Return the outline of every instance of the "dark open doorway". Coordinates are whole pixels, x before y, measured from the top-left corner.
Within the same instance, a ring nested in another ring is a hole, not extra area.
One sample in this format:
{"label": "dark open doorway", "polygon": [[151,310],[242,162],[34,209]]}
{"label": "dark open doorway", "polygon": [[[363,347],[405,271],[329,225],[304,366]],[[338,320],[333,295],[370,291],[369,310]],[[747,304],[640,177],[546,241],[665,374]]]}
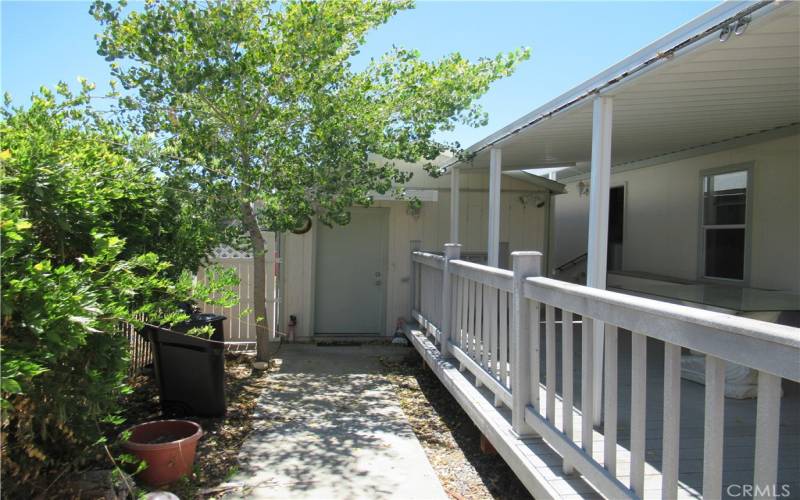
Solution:
{"label": "dark open doorway", "polygon": [[610,188],[609,215],[608,244],[607,255],[607,270],[622,270],[622,257],[624,226],[624,209],[625,189],[623,185]]}

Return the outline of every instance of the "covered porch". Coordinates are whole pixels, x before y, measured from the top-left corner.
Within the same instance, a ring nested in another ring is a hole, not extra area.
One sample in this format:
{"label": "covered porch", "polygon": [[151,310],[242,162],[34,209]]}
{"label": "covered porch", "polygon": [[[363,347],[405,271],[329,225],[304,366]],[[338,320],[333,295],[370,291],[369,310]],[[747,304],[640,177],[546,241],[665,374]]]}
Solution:
{"label": "covered porch", "polygon": [[[787,182],[798,178],[796,138],[800,131],[800,4],[779,2],[751,4],[729,2],[719,6],[469,148],[469,159],[450,164],[451,196],[450,242],[441,256],[437,249],[412,253],[412,315],[420,327],[407,332],[416,347],[537,498],[599,495],[607,497],[776,497],[798,488],[800,429],[800,329],[731,315],[747,309],[726,308],[702,297],[713,284],[702,270],[708,261],[677,248],[677,238],[667,239],[654,251],[640,251],[633,261],[637,280],[665,259],[683,263],[687,274],[703,282],[694,299],[652,294],[625,281],[609,283],[609,210],[613,175],[659,165],[665,179],[677,161],[718,153],[735,161],[737,149],[781,140],[789,155],[778,159]],[[563,228],[550,219],[550,236],[543,252],[515,252],[509,270],[501,269],[499,191],[503,173],[524,176],[538,173],[553,182],[566,183],[588,199],[587,222]],[[797,213],[797,187],[788,182],[788,211],[752,213],[752,199],[747,200],[747,217],[787,218],[789,228],[779,236],[741,221],[753,243],[742,244],[743,261],[780,263],[742,271],[743,279],[717,285],[745,292],[748,286],[785,289],[782,296],[760,292],[757,313],[800,310],[794,275],[800,283],[800,269],[790,256],[800,248],[791,208]],[[460,259],[459,176],[474,170],[489,172],[487,266]],[[757,400],[725,399],[726,362],[748,367],[758,373]],[[681,379],[681,357],[691,351],[705,355],[705,385]],[[585,286],[549,279],[559,266],[585,259]],[[704,229],[697,207],[672,213],[672,224]],[[703,178],[692,170],[691,196],[704,197]],[[577,247],[559,236],[577,227],[585,239]],[[777,178],[764,173],[758,181],[762,189]],[[671,234],[672,226],[651,227],[654,233]],[[769,192],[755,190],[756,199],[769,199]],[[789,254],[778,255],[773,248],[784,248]]]}

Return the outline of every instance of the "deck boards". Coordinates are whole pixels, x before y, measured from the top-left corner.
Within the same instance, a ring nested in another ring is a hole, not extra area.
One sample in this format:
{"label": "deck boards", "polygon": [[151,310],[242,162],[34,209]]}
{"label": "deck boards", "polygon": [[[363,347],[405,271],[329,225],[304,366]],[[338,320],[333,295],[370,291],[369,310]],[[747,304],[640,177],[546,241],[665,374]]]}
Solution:
{"label": "deck boards", "polygon": [[[599,496],[588,482],[576,474],[563,474],[561,457],[541,438],[516,439],[510,432],[510,411],[507,407],[495,408],[493,394],[486,388],[476,388],[473,375],[468,372],[459,373],[458,368],[437,356],[438,352],[423,335],[410,329],[408,333],[418,351],[425,352],[426,360],[438,366],[437,375],[459,401],[468,399],[474,409],[467,412],[521,479],[537,498],[595,498]],[[704,414],[704,386],[681,379],[679,481],[678,498],[698,498],[702,489]],[[731,484],[750,484],[753,476],[755,433],[755,400],[735,400],[726,398],[724,407],[723,498],[731,498],[726,487]],[[662,450],[664,350],[662,343],[651,340],[647,342],[647,366],[645,444],[645,498],[661,498],[661,454]],[[800,494],[800,393],[796,384],[791,384],[781,401],[781,417],[778,472],[778,483],[788,485],[794,494]],[[617,429],[617,475],[624,484],[630,485],[630,405],[631,383],[630,333],[620,329],[618,342]],[[581,381],[581,326],[576,322],[573,332],[573,381]],[[560,361],[556,375],[557,394],[555,400],[554,425],[563,431],[562,378]],[[580,384],[576,383],[574,390],[573,430],[576,442],[581,441]],[[546,373],[545,352],[542,348],[540,367],[540,414],[547,415]],[[595,429],[592,438],[594,460],[604,463],[604,436]],[[556,359],[562,359],[560,323],[557,327]],[[499,446],[485,430],[487,424],[497,427],[495,438],[504,441]],[[540,346],[546,343],[544,327]]]}

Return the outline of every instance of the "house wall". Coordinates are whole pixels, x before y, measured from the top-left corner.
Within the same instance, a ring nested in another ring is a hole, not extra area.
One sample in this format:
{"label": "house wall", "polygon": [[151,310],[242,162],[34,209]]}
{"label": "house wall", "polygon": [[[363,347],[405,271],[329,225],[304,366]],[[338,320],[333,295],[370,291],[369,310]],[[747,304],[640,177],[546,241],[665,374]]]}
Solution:
{"label": "house wall", "polygon": [[[750,287],[800,291],[800,136],[796,135],[750,145],[611,175],[611,186],[625,184],[626,190],[623,253],[623,270],[648,272],[690,280],[698,279],[698,257],[701,171],[718,167],[749,163],[753,165],[752,192],[749,199],[752,204],[750,274]],[[589,196],[578,194],[578,181],[567,184],[567,193],[555,198],[555,267],[585,252],[587,247]]]}
{"label": "house wall", "polygon": [[[408,318],[410,303],[410,245],[412,240],[420,240],[422,249],[432,251],[441,251],[449,238],[450,228],[449,217],[450,203],[449,177],[433,179],[426,175],[417,175],[406,187],[414,189],[432,189],[438,192],[438,201],[424,203],[418,216],[409,215],[407,202],[397,201],[377,201],[375,207],[389,207],[389,251],[387,267],[386,319],[385,332],[389,336],[394,332],[398,318]],[[281,330],[286,332],[286,324],[290,315],[297,315],[296,339],[310,339],[313,331],[316,222],[311,231],[304,235],[284,235],[282,276],[283,304]],[[547,199],[547,193],[528,183],[509,178],[502,178],[500,241],[509,242],[509,250],[543,250],[545,240],[547,207],[536,208],[532,196],[543,201]],[[484,172],[461,173],[460,208],[460,234],[464,251],[486,252],[487,247],[488,221],[488,175]],[[530,195],[526,205],[519,200],[522,195]]]}

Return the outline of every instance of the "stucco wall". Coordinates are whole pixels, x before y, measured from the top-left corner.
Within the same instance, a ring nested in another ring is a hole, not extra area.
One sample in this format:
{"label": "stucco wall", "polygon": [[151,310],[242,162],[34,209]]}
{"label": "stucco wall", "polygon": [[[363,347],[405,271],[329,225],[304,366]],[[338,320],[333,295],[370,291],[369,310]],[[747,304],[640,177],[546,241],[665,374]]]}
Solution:
{"label": "stucco wall", "polygon": [[[788,137],[612,175],[611,186],[626,185],[625,228],[623,250],[623,270],[643,271],[692,280],[698,278],[698,256],[700,185],[701,170],[753,162],[752,192],[749,197],[752,207],[750,274],[750,287],[800,291],[800,136]],[[555,198],[555,266],[559,265],[586,251],[588,227],[588,195],[579,196],[577,182],[566,185],[568,193]]]}
{"label": "stucco wall", "polygon": [[[418,217],[407,214],[407,202],[387,201],[376,202],[375,207],[389,207],[389,251],[387,268],[386,335],[393,334],[398,317],[407,318],[409,310],[410,244],[411,240],[420,240],[424,250],[440,251],[449,238],[449,214],[450,204],[449,177],[432,179],[425,175],[418,175],[409,183],[408,188],[437,189],[438,202],[425,202]],[[309,338],[313,331],[314,270],[315,256],[314,252],[315,230],[301,236],[291,234],[284,236],[283,281],[283,308],[281,328],[284,332],[289,315],[296,315],[298,319],[296,334],[298,339]],[[547,199],[546,193],[528,183],[504,177],[502,183],[500,241],[509,243],[510,250],[544,250],[547,206],[536,208],[536,204],[530,196],[524,205],[520,200],[521,196],[529,194],[543,201]],[[488,221],[488,184],[486,171],[461,174],[460,209],[460,238],[464,251],[486,252]]]}

